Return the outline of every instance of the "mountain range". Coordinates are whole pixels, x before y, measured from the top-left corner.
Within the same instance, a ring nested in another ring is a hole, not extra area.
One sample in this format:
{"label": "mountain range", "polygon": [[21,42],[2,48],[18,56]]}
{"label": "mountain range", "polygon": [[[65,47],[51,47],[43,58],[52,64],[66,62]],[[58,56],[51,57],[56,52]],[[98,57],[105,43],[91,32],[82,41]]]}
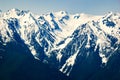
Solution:
{"label": "mountain range", "polygon": [[[0,11],[0,60],[1,70],[0,74],[1,80],[18,80],[19,76],[23,80],[29,79],[32,80],[37,80],[41,79],[46,80],[50,79],[51,80],[70,80],[119,80],[120,78],[120,42],[120,13],[109,12],[104,15],[90,15],[82,13],[80,14],[69,14],[68,12],[64,11],[45,13],[47,14],[36,15],[30,12],[31,11],[27,11],[16,9],[12,9],[5,12]],[[8,78],[5,77],[7,74]],[[37,77],[40,75],[42,77]],[[32,72],[34,73],[32,76]],[[24,76],[26,77],[21,77]]]}

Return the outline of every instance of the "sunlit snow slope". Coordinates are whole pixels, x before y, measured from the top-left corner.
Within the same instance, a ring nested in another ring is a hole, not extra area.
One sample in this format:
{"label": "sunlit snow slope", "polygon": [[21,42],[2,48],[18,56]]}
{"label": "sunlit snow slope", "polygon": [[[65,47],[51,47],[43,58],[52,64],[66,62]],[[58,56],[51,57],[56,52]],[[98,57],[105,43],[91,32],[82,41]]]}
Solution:
{"label": "sunlit snow slope", "polygon": [[[72,76],[75,71],[76,66],[80,66],[78,68],[82,66],[80,65],[88,65],[89,63],[89,66],[93,64],[93,67],[96,71],[97,69],[96,65],[100,67],[103,66],[107,65],[107,61],[108,62],[110,57],[119,49],[120,39],[120,13],[114,13],[110,12],[104,15],[100,16],[88,15],[83,13],[79,14],[70,14],[64,11],[54,12],[49,13],[41,15],[36,15],[30,12],[31,11],[25,11],[16,9],[12,9],[6,12],[0,12],[0,42],[5,45],[8,42],[16,40],[19,44],[22,41],[27,45],[29,49],[36,59],[37,59],[45,63],[46,63],[50,64],[58,69],[62,72],[69,76]],[[79,73],[82,68],[81,68],[77,70]],[[92,74],[91,70],[87,75]],[[88,70],[90,69],[92,68],[88,68]]]}

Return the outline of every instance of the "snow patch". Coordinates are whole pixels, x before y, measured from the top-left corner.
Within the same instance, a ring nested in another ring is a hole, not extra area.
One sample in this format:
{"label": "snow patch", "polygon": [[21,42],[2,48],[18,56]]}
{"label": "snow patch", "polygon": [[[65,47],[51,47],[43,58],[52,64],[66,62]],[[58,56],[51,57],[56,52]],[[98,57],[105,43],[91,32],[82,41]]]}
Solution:
{"label": "snow patch", "polygon": [[60,53],[58,53],[57,58],[58,61],[60,62],[63,55]]}
{"label": "snow patch", "polygon": [[28,48],[32,51],[31,52],[33,55],[34,56],[37,54],[35,48],[34,50],[34,46],[30,46],[32,47]]}
{"label": "snow patch", "polygon": [[87,43],[85,47],[86,48],[90,48],[90,42],[91,38],[89,34],[88,37]]}
{"label": "snow patch", "polygon": [[58,46],[58,49],[62,49],[66,47],[68,43],[73,39],[71,38],[67,38],[64,43],[65,44],[60,44],[62,45]]}
{"label": "snow patch", "polygon": [[99,55],[102,59],[102,63],[105,63],[106,64],[108,60],[103,53],[99,53]]}

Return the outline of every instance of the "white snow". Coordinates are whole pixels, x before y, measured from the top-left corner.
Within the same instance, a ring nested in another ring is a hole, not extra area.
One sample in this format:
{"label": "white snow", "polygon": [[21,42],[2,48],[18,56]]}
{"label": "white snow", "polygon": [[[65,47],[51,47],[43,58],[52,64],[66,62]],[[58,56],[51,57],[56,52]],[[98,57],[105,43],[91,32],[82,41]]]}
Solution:
{"label": "white snow", "polygon": [[102,63],[107,63],[108,60],[103,53],[99,53],[99,55],[102,59]]}
{"label": "white snow", "polygon": [[58,53],[57,58],[58,61],[60,62],[63,55],[60,53]]}
{"label": "white snow", "polygon": [[89,34],[88,37],[87,43],[85,47],[88,48],[90,48],[90,42],[91,38]]}
{"label": "white snow", "polygon": [[29,47],[31,51],[32,54],[35,55],[37,54],[35,48],[34,50],[34,46],[30,46],[32,47]]}
{"label": "white snow", "polygon": [[[4,13],[0,13],[0,34],[2,37],[2,39],[5,43],[10,41],[13,37],[13,31],[8,28],[9,24],[8,26],[7,20],[11,19],[12,18],[16,18],[18,21],[20,26],[18,27],[21,27],[17,30],[20,35],[20,36],[28,46],[31,51],[31,53],[36,57],[34,58],[38,59],[36,56],[37,53],[35,48],[34,45],[31,45],[32,41],[32,37],[35,36],[34,38],[39,45],[43,47],[44,45],[40,44],[43,39],[48,43],[48,47],[43,49],[45,51],[47,56],[50,57],[51,53],[50,55],[49,53],[54,50],[59,50],[56,57],[59,62],[61,62],[61,58],[63,57],[63,54],[61,54],[61,50],[65,48],[73,39],[73,37],[70,37],[77,28],[86,23],[87,25],[83,32],[78,35],[81,35],[85,33],[86,33],[88,37],[87,42],[87,46],[86,44],[85,48],[90,48],[90,41],[91,39],[90,34],[93,33],[96,37],[95,43],[96,45],[94,50],[95,52],[98,46],[100,47],[99,50],[100,51],[99,56],[101,57],[102,61],[102,63],[107,63],[108,60],[110,55],[106,57],[106,54],[102,51],[106,49],[107,52],[110,52],[111,50],[115,51],[109,46],[111,46],[110,41],[106,36],[106,34],[112,35],[118,39],[118,42],[116,43],[120,43],[120,14],[116,14],[110,13],[105,16],[106,17],[101,16],[97,16],[85,14],[84,13],[78,14],[68,14],[68,13],[64,11],[56,12],[49,13],[45,15],[39,15],[43,17],[44,17],[45,20],[38,21],[38,15],[35,15],[29,12],[28,12],[23,15],[18,16],[17,14],[21,12],[21,11],[16,9],[12,9],[7,12]],[[83,44],[80,44],[81,45],[80,47],[75,49],[77,51],[70,56],[68,58],[60,70],[68,75],[71,71],[73,66],[74,66],[76,58],[82,45]],[[50,28],[50,31],[47,32],[51,34],[50,36],[56,41],[54,43],[50,42],[47,37],[44,37],[40,38],[41,34],[38,32],[42,29],[43,30],[48,30],[46,29]],[[104,23],[103,25],[103,20],[109,17],[110,15],[109,21],[113,21],[116,25],[113,27],[107,27]],[[56,28],[55,27],[53,20],[52,22],[53,19],[57,24],[60,29],[61,30],[53,30],[53,31],[51,30]],[[45,25],[49,27],[45,29],[41,25],[45,23],[46,22],[48,22],[49,25]],[[59,43],[64,40],[64,43],[58,46],[56,45]],[[97,23],[94,25],[93,26],[93,21]],[[64,17],[68,17],[68,19],[63,19]],[[87,53],[87,57],[89,54],[91,53]],[[9,33],[9,37],[8,35],[7,33]],[[52,14],[53,16],[49,15]],[[62,20],[62,22],[59,21]],[[79,44],[75,44],[78,45],[80,45]],[[108,49],[105,48],[108,47]],[[69,67],[69,71],[68,69]]]}
{"label": "white snow", "polygon": [[[74,66],[76,58],[78,54],[80,49],[83,45],[83,43],[86,41],[83,41],[80,45],[80,46],[75,53],[68,58],[65,63],[60,70],[62,72],[67,74],[68,77],[69,75],[69,74],[71,71],[73,66]],[[70,66],[70,70],[68,72],[68,70]],[[79,45],[78,43],[77,45]]]}
{"label": "white snow", "polygon": [[62,49],[66,47],[68,43],[73,39],[71,38],[67,38],[64,43],[65,44],[60,44],[62,45],[58,46],[58,49]]}

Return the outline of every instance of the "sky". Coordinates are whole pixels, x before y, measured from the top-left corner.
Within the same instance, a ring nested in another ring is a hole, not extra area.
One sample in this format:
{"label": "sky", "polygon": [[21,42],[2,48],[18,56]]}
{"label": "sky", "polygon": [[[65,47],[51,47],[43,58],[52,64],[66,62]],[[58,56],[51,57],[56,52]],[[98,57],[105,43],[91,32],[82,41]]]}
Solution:
{"label": "sky", "polygon": [[93,14],[97,15],[104,14],[111,11],[114,12],[120,12],[120,0],[0,0],[0,8],[2,11],[6,11],[10,9],[15,8],[22,10],[29,10],[34,13],[37,14],[43,14],[51,12],[62,11],[67,11],[67,12],[72,14],[79,13]]}

